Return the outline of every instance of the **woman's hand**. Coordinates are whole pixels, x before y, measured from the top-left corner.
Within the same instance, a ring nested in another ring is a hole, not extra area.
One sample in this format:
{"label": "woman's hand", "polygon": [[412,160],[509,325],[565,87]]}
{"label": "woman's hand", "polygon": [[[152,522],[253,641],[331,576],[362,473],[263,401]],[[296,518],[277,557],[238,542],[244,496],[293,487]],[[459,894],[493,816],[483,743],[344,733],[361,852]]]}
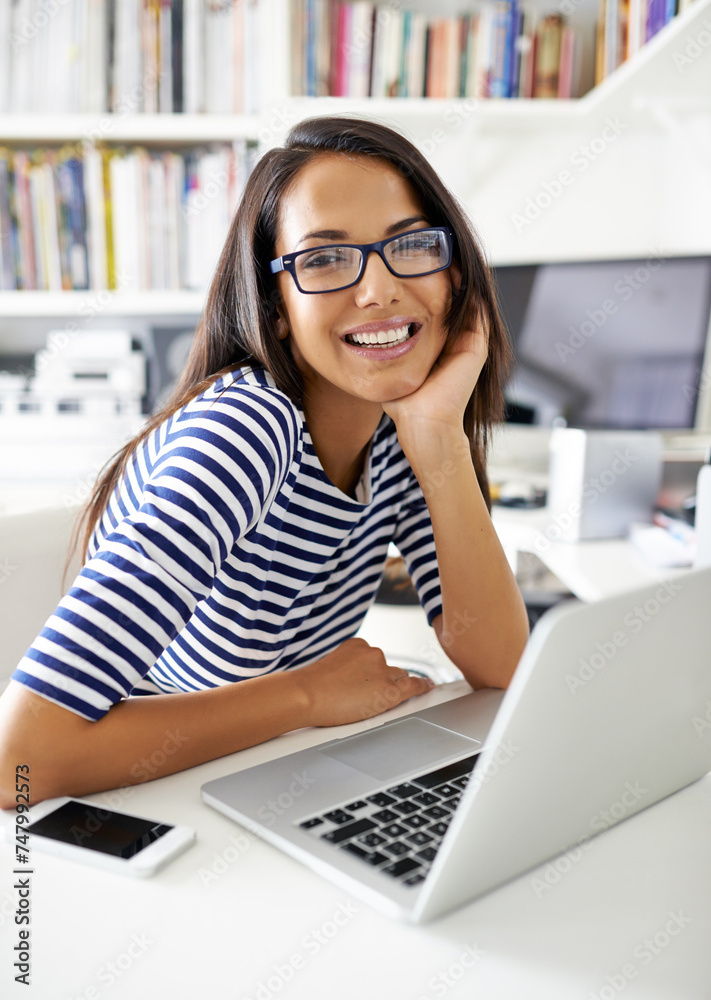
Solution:
{"label": "woman's hand", "polygon": [[422,427],[423,422],[435,426],[440,425],[461,432],[464,411],[479,378],[488,354],[488,335],[482,321],[470,329],[463,330],[456,338],[447,341],[429,374],[419,389],[405,396],[383,403],[383,410],[393,419],[399,432],[406,426]]}
{"label": "woman's hand", "polygon": [[453,341],[447,342],[423,384],[414,393],[383,403],[383,409],[394,421],[398,430],[406,424],[416,426],[424,422],[434,425],[442,425],[461,431],[464,412],[486,360],[488,349],[488,339],[484,329],[478,328],[464,331]]}
{"label": "woman's hand", "polygon": [[303,725],[332,726],[355,722],[370,718],[392,708],[411,697],[429,691],[435,685],[428,679],[412,676],[405,670],[388,665],[382,650],[369,645],[363,638],[352,638],[345,641],[330,653],[313,663],[290,673],[305,695],[307,704]]}

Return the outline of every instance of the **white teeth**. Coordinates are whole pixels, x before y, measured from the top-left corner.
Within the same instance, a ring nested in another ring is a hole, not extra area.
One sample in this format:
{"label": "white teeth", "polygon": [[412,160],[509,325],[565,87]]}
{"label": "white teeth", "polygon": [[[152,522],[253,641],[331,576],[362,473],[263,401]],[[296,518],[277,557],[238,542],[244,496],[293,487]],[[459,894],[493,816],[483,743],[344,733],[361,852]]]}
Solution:
{"label": "white teeth", "polygon": [[409,323],[397,329],[381,330],[377,332],[367,333],[359,333],[349,334],[347,339],[351,342],[360,345],[394,345],[405,341],[409,336]]}

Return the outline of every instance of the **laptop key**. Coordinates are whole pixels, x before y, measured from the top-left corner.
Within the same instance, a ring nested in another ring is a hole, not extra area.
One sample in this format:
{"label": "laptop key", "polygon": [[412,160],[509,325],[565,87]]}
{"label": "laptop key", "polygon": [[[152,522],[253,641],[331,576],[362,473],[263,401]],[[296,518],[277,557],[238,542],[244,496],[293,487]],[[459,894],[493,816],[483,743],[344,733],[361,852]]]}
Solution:
{"label": "laptop key", "polygon": [[382,823],[391,823],[396,821],[400,818],[398,814],[389,809],[385,809],[372,814],[370,818]]}
{"label": "laptop key", "polygon": [[397,857],[409,852],[410,848],[404,843],[400,841],[395,841],[382,849]]}
{"label": "laptop key", "polygon": [[322,824],[325,821],[320,817],[313,817],[313,818],[306,820],[299,824],[302,829],[309,829]]}
{"label": "laptop key", "polygon": [[421,873],[417,873],[408,878],[403,880],[402,884],[409,886],[413,886],[418,884],[424,880],[425,875]]}
{"label": "laptop key", "polygon": [[429,819],[423,815],[417,814],[412,816],[403,818],[403,822],[408,825],[412,829],[416,829],[428,825]]}
{"label": "laptop key", "polygon": [[418,805],[413,801],[408,799],[395,804],[393,807],[399,813],[403,815],[407,815],[418,811]]}
{"label": "laptop key", "polygon": [[369,833],[358,838],[358,842],[368,847],[376,847],[386,842],[386,838],[376,833]]}
{"label": "laptop key", "polygon": [[420,787],[408,782],[406,782],[388,789],[388,792],[402,799],[407,798],[421,791]]}
{"label": "laptop key", "polygon": [[362,860],[374,866],[381,864],[389,860],[385,855],[378,852],[371,852],[359,847],[355,844],[350,843],[341,846],[341,849],[347,851]]}
{"label": "laptop key", "polygon": [[435,848],[429,846],[416,853],[416,857],[427,863],[429,863],[433,861],[437,853]]}
{"label": "laptop key", "polygon": [[469,780],[470,775],[466,775],[452,780],[450,783],[461,789],[465,788]]}
{"label": "laptop key", "polygon": [[346,823],[354,819],[353,815],[341,809],[336,809],[323,814],[323,818],[339,825]]}
{"label": "laptop key", "polygon": [[421,863],[409,857],[407,858],[402,858],[395,862],[381,869],[381,871],[386,873],[394,877],[399,877],[405,874],[411,873],[416,870],[421,868]]}
{"label": "laptop key", "polygon": [[416,832],[407,836],[405,840],[418,846],[422,846],[431,843],[433,839],[430,835],[420,831],[416,831]]}
{"label": "laptop key", "polygon": [[435,806],[423,810],[423,814],[432,819],[442,819],[450,817],[450,809],[446,807],[446,803],[441,803],[443,804]]}
{"label": "laptop key", "polygon": [[413,801],[424,806],[431,806],[441,801],[439,796],[430,792],[423,792],[413,797]]}
{"label": "laptop key", "polygon": [[441,796],[447,798],[458,795],[459,791],[457,788],[452,785],[448,784],[443,784],[436,787],[435,791]]}
{"label": "laptop key", "polygon": [[397,823],[394,823],[380,828],[379,832],[387,837],[398,837],[409,832],[407,828]]}
{"label": "laptop key", "polygon": [[368,804],[365,800],[357,800],[344,806],[344,809],[350,812],[358,811],[364,808],[367,808]]}
{"label": "laptop key", "polygon": [[439,837],[443,837],[447,830],[449,824],[444,822],[438,822],[429,827],[428,832],[434,834]]}
{"label": "laptop key", "polygon": [[376,828],[377,824],[367,819],[362,819],[340,827],[321,835],[321,838],[328,842],[337,844],[354,837],[368,832]]}
{"label": "laptop key", "polygon": [[366,797],[368,801],[382,808],[392,805],[397,800],[384,792],[379,792]]}

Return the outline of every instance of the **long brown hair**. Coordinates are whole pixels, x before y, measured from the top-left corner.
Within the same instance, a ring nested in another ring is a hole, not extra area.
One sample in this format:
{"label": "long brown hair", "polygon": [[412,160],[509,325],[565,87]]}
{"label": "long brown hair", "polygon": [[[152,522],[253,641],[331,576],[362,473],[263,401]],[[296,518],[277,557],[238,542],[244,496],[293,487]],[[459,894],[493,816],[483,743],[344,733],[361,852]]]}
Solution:
{"label": "long brown hair", "polygon": [[220,375],[247,364],[265,368],[281,390],[295,402],[301,402],[304,383],[286,342],[279,340],[276,330],[277,307],[280,297],[268,263],[274,257],[281,198],[293,178],[313,157],[326,153],[375,157],[392,164],[409,182],[421,200],[426,218],[434,225],[446,225],[454,232],[454,257],[462,272],[461,284],[444,319],[449,337],[455,337],[471,323],[482,322],[489,335],[488,357],[464,415],[464,428],[470,440],[474,467],[486,501],[490,504],[485,459],[491,425],[503,417],[502,381],[510,362],[510,350],[483,250],[465,212],[415,146],[399,133],[377,122],[344,116],[306,118],[291,129],[282,148],[268,150],[255,165],[233,220],[213,278],[183,375],[169,401],[147,421],[140,433],[112,458],[100,475],[78,525],[76,538],[81,533],[82,558],[86,558],[90,538],[135,449],[166,419],[210,386]]}

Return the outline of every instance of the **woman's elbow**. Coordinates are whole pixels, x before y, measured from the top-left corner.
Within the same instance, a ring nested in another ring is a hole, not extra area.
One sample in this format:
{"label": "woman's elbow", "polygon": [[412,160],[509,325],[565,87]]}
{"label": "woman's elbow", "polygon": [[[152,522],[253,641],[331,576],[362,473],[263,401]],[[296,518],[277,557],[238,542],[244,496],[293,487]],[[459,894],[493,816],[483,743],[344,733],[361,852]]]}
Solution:
{"label": "woman's elbow", "polygon": [[32,805],[65,793],[62,787],[66,770],[63,766],[61,748],[67,744],[60,729],[77,724],[77,717],[12,680],[0,699],[0,809],[8,810],[28,801]]}

